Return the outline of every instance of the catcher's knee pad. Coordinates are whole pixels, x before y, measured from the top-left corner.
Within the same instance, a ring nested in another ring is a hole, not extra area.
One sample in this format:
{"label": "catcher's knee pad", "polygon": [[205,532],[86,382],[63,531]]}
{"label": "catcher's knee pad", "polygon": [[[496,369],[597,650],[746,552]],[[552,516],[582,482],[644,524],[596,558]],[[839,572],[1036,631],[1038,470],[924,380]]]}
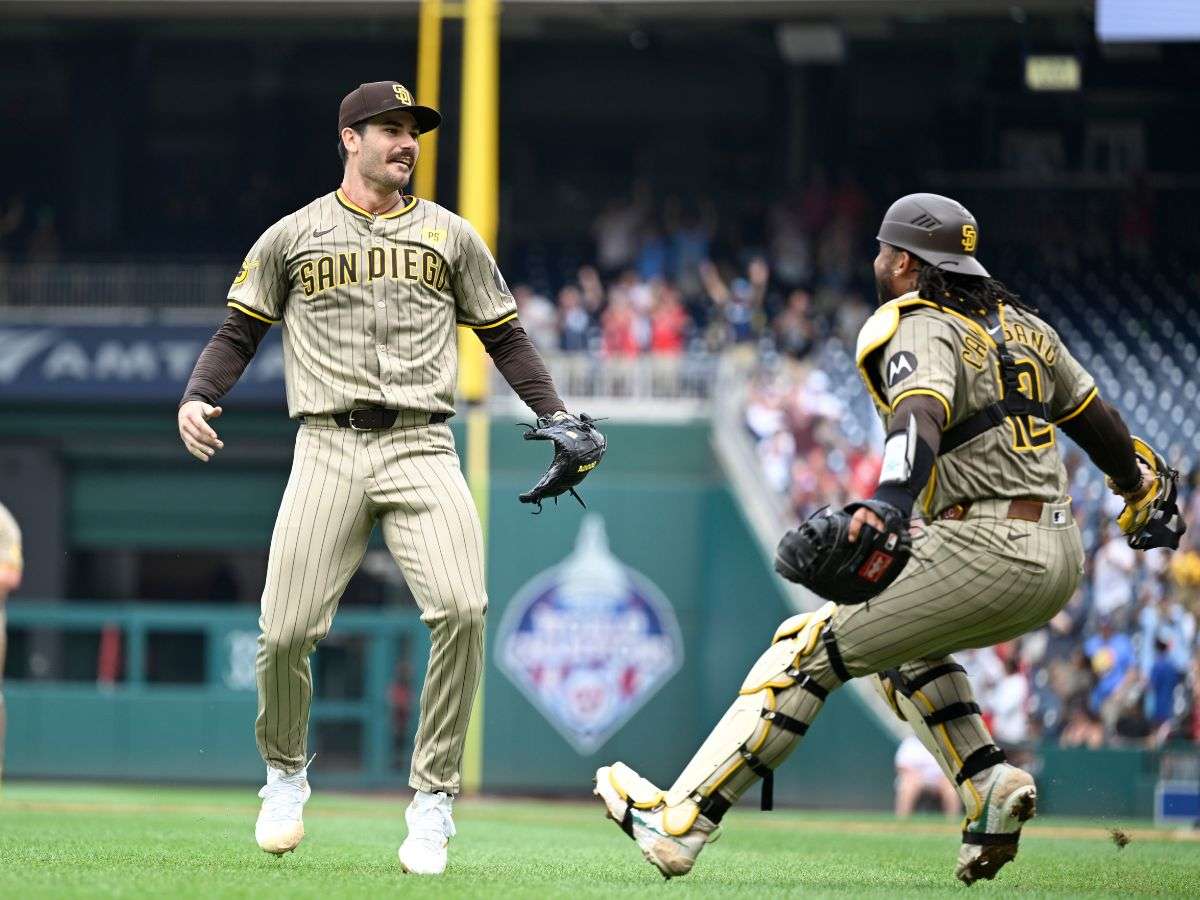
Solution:
{"label": "catcher's knee pad", "polygon": [[824,702],[829,689],[802,670],[801,660],[824,651],[820,638],[834,612],[835,605],[831,603],[814,612],[792,617],[779,626],[772,644],[752,666],[737,697],[665,796],[664,824],[671,834],[685,833],[700,814],[717,823],[732,804],[757,778],[763,778],[763,809],[772,808],[773,769],[790,753]]}
{"label": "catcher's knee pad", "polygon": [[980,707],[975,703],[963,667],[952,661],[930,666],[915,664],[910,672],[893,669],[879,674],[877,685],[897,715],[910,724],[916,736],[931,753],[948,779],[956,786],[969,818],[977,816],[983,807],[983,800],[971,779],[976,775],[1006,760],[1003,751],[993,744],[980,716]]}

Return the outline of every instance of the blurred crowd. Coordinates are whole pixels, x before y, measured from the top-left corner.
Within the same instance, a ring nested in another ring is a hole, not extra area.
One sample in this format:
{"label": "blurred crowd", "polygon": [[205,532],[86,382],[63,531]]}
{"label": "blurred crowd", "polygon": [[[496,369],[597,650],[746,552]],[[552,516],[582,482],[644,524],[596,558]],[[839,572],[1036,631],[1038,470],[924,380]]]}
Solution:
{"label": "blurred crowd", "polygon": [[[1182,490],[1186,519],[1193,524],[1178,552],[1132,550],[1114,524],[1123,502],[1105,487],[1102,477],[1078,450],[1070,449],[1065,458],[1074,511],[1081,528],[1086,554],[1086,573],[1080,587],[1062,611],[1044,628],[1004,645],[957,654],[973,680],[980,703],[999,743],[1015,749],[1045,738],[1069,746],[1159,746],[1173,739],[1200,742],[1200,653],[1196,625],[1200,599],[1200,472],[1194,473]],[[797,521],[828,505],[836,506],[872,494],[879,477],[881,438],[847,427],[852,414],[826,370],[798,365],[787,375],[762,375],[752,384],[744,411],[744,425],[755,440],[766,481],[787,500]]]}
{"label": "blurred crowd", "polygon": [[630,199],[610,201],[592,225],[594,264],[582,265],[563,283],[542,293],[525,282],[514,286],[522,323],[540,349],[621,359],[646,355],[675,356],[688,352],[716,352],[739,344],[801,360],[811,354],[825,335],[856,326],[862,306],[860,297],[871,276],[863,264],[862,234],[870,211],[864,190],[847,175],[832,185],[818,171],[803,191],[781,197],[764,213],[744,222],[735,212],[719,215],[715,204],[704,200],[688,203],[674,197],[656,207],[643,189]]}
{"label": "blurred crowd", "polygon": [[[861,236],[874,215],[862,190],[848,176],[829,184],[819,171],[802,193],[781,197],[758,224],[720,222],[713,207],[670,200],[657,210],[642,196],[610,203],[593,225],[595,265],[583,265],[555,291],[540,292],[523,283],[514,288],[523,324],[541,349],[615,360],[744,349],[756,365],[744,408],[744,424],[754,439],[766,483],[784,497],[795,518],[872,493],[880,475],[882,435],[850,359],[857,332],[875,304]],[[1158,746],[1170,740],[1200,741],[1200,654],[1195,622],[1200,609],[1200,495],[1194,476],[1183,492],[1193,527],[1178,553],[1131,551],[1113,523],[1121,504],[1082,455],[1072,450],[1066,458],[1070,488],[1087,553],[1086,574],[1076,595],[1046,627],[1008,644],[961,654],[998,741],[1013,749],[1047,739],[1069,746]]]}

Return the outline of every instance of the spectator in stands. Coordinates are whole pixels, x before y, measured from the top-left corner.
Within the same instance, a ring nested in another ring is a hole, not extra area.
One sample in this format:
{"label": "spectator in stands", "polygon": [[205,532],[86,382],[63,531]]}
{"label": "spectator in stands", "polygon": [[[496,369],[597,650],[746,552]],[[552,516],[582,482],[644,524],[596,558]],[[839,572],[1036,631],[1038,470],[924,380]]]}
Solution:
{"label": "spectator in stands", "polygon": [[1059,745],[1064,748],[1082,747],[1089,749],[1098,749],[1104,746],[1104,731],[1097,715],[1090,710],[1087,695],[1079,694],[1067,701],[1066,723],[1060,735]]}
{"label": "spectator in stands", "polygon": [[1120,630],[1129,624],[1133,611],[1134,589],[1134,575],[1138,560],[1136,554],[1113,523],[1109,522],[1105,528],[1103,541],[1093,557],[1093,616],[1108,618],[1111,627]]}
{"label": "spectator in stands", "polygon": [[794,195],[775,203],[768,214],[768,248],[770,265],[780,283],[789,288],[798,288],[810,284],[813,277],[813,264],[809,234],[805,229],[799,207],[800,201]]}
{"label": "spectator in stands", "polygon": [[1168,630],[1155,636],[1153,643],[1154,657],[1147,675],[1146,706],[1146,715],[1152,727],[1160,730],[1174,718],[1176,709],[1176,695],[1183,682],[1186,668],[1179,665],[1177,658],[1172,651],[1172,641],[1177,637]]}
{"label": "spectator in stands", "polygon": [[710,200],[702,198],[697,208],[685,209],[676,197],[667,203],[667,222],[669,254],[673,269],[672,274],[680,288],[685,294],[698,293],[701,286],[699,272],[701,265],[710,259],[712,238],[715,231],[717,218],[715,208]]}
{"label": "spectator in stands", "polygon": [[1140,611],[1137,620],[1139,635],[1139,667],[1144,676],[1148,676],[1159,655],[1158,643],[1165,642],[1168,654],[1176,668],[1181,674],[1185,672],[1195,643],[1196,623],[1195,616],[1181,604],[1173,599],[1171,592],[1158,583],[1151,592],[1152,598]]}
{"label": "spectator in stands", "polygon": [[539,294],[526,284],[516,285],[513,291],[521,322],[530,338],[540,351],[544,353],[554,350],[560,345],[559,326],[559,316],[554,304],[547,298]]}
{"label": "spectator in stands", "polygon": [[656,222],[648,222],[643,231],[636,260],[635,268],[639,277],[646,281],[668,278],[674,268],[670,255],[670,250],[666,237]]}
{"label": "spectator in stands", "polygon": [[1004,663],[1004,674],[991,694],[991,711],[992,715],[991,730],[996,742],[1003,748],[1017,748],[1027,743],[1030,737],[1028,710],[1031,694],[1028,678],[1020,669],[1020,662],[1016,652],[1010,652]]}
{"label": "spectator in stands", "polygon": [[1084,652],[1098,681],[1089,696],[1089,709],[1098,715],[1102,706],[1121,684],[1134,662],[1133,645],[1127,634],[1115,630],[1113,618],[1102,614],[1097,620],[1098,632],[1085,641]]}
{"label": "spectator in stands", "polygon": [[576,279],[581,292],[584,309],[593,321],[598,321],[603,310],[605,302],[605,290],[599,274],[594,266],[584,265],[578,269]]}
{"label": "spectator in stands", "polygon": [[610,292],[610,301],[601,318],[602,328],[602,354],[608,358],[629,358],[637,356],[640,348],[637,338],[637,325],[635,313],[627,294],[623,290],[615,289]]}
{"label": "spectator in stands", "polygon": [[677,289],[672,285],[665,283],[659,283],[650,323],[650,349],[653,354],[664,356],[678,356],[683,352],[690,323]]}
{"label": "spectator in stands", "polygon": [[797,288],[789,293],[786,304],[772,324],[774,345],[777,351],[795,360],[805,359],[816,347],[816,330],[811,310],[811,295],[805,290]]}
{"label": "spectator in stands", "polygon": [[638,251],[638,239],[642,232],[646,211],[644,203],[636,200],[611,199],[593,224],[592,232],[595,239],[595,259],[601,271],[607,276],[612,276],[632,265],[635,261]]}
{"label": "spectator in stands", "polygon": [[566,285],[560,291],[558,297],[558,317],[559,347],[563,352],[572,353],[586,352],[589,348],[592,320],[583,305],[583,295],[579,288],[574,285]]}
{"label": "spectator in stands", "polygon": [[954,820],[960,813],[960,802],[955,787],[951,784],[932,755],[914,735],[909,734],[900,742],[895,755],[896,780],[895,785],[895,815],[899,818],[909,818],[923,794],[934,794],[946,817]]}
{"label": "spectator in stands", "polygon": [[780,430],[758,444],[759,457],[765,479],[772,489],[778,493],[786,493],[789,487],[795,454],[794,440],[791,434],[785,430]]}

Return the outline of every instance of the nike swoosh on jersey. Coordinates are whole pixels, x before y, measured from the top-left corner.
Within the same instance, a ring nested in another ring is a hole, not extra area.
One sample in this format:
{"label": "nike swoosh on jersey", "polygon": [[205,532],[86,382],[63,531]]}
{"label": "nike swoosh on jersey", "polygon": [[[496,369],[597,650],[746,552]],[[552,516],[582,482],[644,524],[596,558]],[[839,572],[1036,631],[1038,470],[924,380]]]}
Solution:
{"label": "nike swoosh on jersey", "polygon": [[1000,331],[1001,326],[997,326],[995,327],[986,329],[989,334],[994,335]]}
{"label": "nike swoosh on jersey", "polygon": [[337,226],[333,226],[323,231],[314,229],[312,236],[315,238],[323,236],[329,233],[334,230]]}

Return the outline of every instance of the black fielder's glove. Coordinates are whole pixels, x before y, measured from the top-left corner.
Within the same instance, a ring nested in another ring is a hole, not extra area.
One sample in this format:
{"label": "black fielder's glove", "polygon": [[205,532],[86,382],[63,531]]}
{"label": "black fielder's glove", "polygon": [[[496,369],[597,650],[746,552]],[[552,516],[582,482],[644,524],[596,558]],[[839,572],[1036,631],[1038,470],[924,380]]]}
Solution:
{"label": "black fielder's glove", "polygon": [[[912,544],[908,529],[908,517],[896,507],[878,500],[866,500],[852,503],[837,511],[827,509],[820,511],[783,536],[777,548],[774,569],[785,579],[804,585],[823,598],[843,604],[860,604],[879,594],[897,578],[910,558]],[[849,542],[849,527],[855,511],[864,507],[875,513],[884,524],[883,532],[864,524],[855,543]]]}
{"label": "black fielder's glove", "polygon": [[[1140,438],[1132,436],[1133,445],[1140,469],[1144,474],[1141,490],[1137,495],[1124,495],[1126,504],[1117,519],[1118,526],[1126,536],[1128,545],[1135,550],[1162,548],[1176,549],[1187,528],[1177,505],[1178,472],[1167,464],[1162,455]],[[1107,483],[1115,491],[1120,493],[1110,478]]]}
{"label": "black fielder's glove", "polygon": [[554,498],[556,503],[559,495],[569,492],[582,506],[587,506],[574,488],[601,462],[606,451],[607,439],[594,426],[594,419],[583,412],[577,417],[560,410],[549,417],[538,418],[536,426],[526,425],[525,439],[553,441],[555,447],[553,459],[548,469],[532,489],[519,495],[520,502],[537,504],[536,513],[541,513],[543,499]]}

